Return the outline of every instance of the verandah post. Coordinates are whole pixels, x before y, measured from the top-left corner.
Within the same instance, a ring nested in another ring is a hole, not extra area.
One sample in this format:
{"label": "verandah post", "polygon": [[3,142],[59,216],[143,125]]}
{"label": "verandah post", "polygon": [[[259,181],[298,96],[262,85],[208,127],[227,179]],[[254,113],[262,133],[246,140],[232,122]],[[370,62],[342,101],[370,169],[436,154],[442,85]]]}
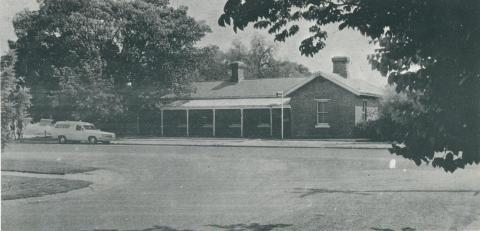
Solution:
{"label": "verandah post", "polygon": [[213,119],[212,124],[212,136],[215,137],[216,135],[216,126],[215,128],[216,124],[216,120],[215,122],[216,118],[216,113],[215,109],[211,109],[213,110],[213,114],[212,118],[213,116],[212,121]]}
{"label": "verandah post", "polygon": [[160,112],[161,112],[161,136],[164,136],[164,111],[162,108]]}
{"label": "verandah post", "polygon": [[273,118],[272,111],[272,107],[269,108],[270,116],[270,136],[273,137]]}
{"label": "verandah post", "polygon": [[186,135],[189,136],[189,109],[186,109]]}
{"label": "verandah post", "polygon": [[243,110],[243,108],[240,109],[241,114],[240,112],[241,116],[240,121],[241,122],[240,126],[240,130],[241,136],[242,137],[244,136],[243,131],[243,123],[244,125],[243,116],[244,118],[243,113],[244,115]]}

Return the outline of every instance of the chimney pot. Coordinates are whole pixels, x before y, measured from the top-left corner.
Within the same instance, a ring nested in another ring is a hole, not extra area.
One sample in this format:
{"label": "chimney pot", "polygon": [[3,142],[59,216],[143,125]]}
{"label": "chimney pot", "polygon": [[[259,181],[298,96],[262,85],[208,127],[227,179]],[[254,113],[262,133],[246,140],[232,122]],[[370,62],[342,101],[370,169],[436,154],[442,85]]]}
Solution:
{"label": "chimney pot", "polygon": [[345,56],[334,56],[336,57],[332,57],[333,69],[333,73],[337,74],[345,78],[348,78],[349,76],[349,68],[350,58]]}

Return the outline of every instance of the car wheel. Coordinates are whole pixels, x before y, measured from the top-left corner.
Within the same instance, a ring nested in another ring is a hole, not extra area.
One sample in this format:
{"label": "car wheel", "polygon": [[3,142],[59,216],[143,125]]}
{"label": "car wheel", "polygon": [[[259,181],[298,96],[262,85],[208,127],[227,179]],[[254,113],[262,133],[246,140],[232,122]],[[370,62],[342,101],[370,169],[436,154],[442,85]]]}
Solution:
{"label": "car wheel", "polygon": [[59,136],[58,138],[58,142],[61,144],[66,144],[67,142],[67,140],[65,136]]}
{"label": "car wheel", "polygon": [[93,137],[89,137],[88,140],[90,144],[96,144],[97,142],[97,138],[92,136]]}

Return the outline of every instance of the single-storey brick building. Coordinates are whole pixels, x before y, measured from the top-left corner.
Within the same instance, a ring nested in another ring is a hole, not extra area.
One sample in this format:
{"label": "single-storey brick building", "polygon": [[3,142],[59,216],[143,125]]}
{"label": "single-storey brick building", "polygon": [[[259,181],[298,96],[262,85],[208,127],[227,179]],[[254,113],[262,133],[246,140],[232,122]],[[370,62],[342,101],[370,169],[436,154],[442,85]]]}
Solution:
{"label": "single-storey brick building", "polygon": [[348,71],[349,58],[345,57],[333,57],[333,73],[316,72],[312,77],[298,78],[245,79],[243,74],[244,64],[237,62],[231,64],[232,72],[230,81],[202,82],[193,83],[195,91],[186,98],[176,98],[172,96],[164,96],[165,100],[159,104],[160,109],[161,135],[166,136],[236,137],[309,138],[346,138],[351,137],[355,124],[361,121],[375,118],[382,90],[361,80],[350,78]]}

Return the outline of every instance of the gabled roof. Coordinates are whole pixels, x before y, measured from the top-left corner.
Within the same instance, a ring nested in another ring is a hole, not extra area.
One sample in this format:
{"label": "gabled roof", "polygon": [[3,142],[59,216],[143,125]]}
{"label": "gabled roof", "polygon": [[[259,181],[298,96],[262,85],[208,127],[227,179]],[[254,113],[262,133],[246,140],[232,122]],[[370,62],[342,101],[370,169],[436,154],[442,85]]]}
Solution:
{"label": "gabled roof", "polygon": [[[277,97],[276,93],[280,91],[284,91],[286,97],[317,78],[323,78],[348,91],[358,96],[364,96],[381,97],[383,94],[383,90],[375,86],[369,84],[364,80],[348,78],[348,79],[342,77],[336,74],[330,73],[318,72],[310,77],[292,78],[249,79],[238,82],[225,81],[203,82],[193,82],[194,91],[186,98],[191,99],[228,99],[251,98],[262,98]],[[177,98],[173,95],[167,95],[163,98]]]}
{"label": "gabled roof", "polygon": [[314,74],[314,76],[318,76],[328,80],[341,87],[351,92],[356,95],[361,96],[367,96],[380,97],[384,94],[384,90],[380,88],[370,84],[364,80],[360,79],[348,78],[348,79],[334,73],[327,73],[319,71]]}

